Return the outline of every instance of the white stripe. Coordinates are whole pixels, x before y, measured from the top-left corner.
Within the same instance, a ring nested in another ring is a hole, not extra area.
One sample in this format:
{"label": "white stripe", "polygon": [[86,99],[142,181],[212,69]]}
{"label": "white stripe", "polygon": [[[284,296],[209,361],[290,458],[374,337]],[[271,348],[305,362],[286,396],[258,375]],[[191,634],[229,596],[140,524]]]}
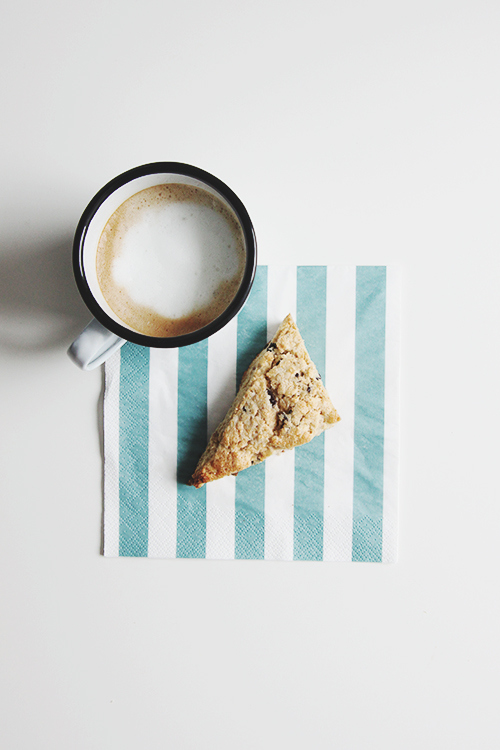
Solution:
{"label": "white stripe", "polygon": [[297,267],[286,265],[273,265],[268,267],[268,293],[267,316],[267,332],[268,340],[273,338],[279,326],[286,316],[290,313],[296,321],[296,300],[297,278]]}
{"label": "white stripe", "polygon": [[324,517],[324,560],[335,561],[352,561],[353,480],[354,462],[354,414],[355,358],[356,292],[356,267],[329,266],[327,273],[326,359],[325,386],[342,420],[325,433],[325,480]]}
{"label": "white stripe", "polygon": [[[294,484],[294,451],[288,451],[280,455],[268,458],[265,463],[265,560],[293,560]],[[295,266],[268,266],[268,309],[267,313],[268,325],[267,336],[269,340],[273,338],[279,325],[289,313],[295,319],[296,313],[297,270]]]}
{"label": "white stripe", "polygon": [[[233,318],[228,324],[209,339],[208,346],[207,398],[208,404],[208,438],[224,417],[234,398],[236,390],[237,326],[237,319]],[[234,559],[235,539],[235,477],[226,477],[206,485],[206,558],[211,559]]]}
{"label": "white stripe", "polygon": [[178,377],[178,349],[150,349],[149,400],[149,519],[148,556],[174,558],[176,554],[177,499],[177,399]]}
{"label": "white stripe", "polygon": [[105,363],[105,388],[103,410],[104,438],[104,556],[119,556],[119,550],[119,405],[120,389],[120,351],[116,351]]}
{"label": "white stripe", "polygon": [[207,520],[206,531],[206,558],[218,560],[234,560],[235,552],[235,476],[229,476],[206,485]]}
{"label": "white stripe", "polygon": [[401,286],[400,269],[388,266],[386,270],[387,275],[386,296],[386,339],[384,429],[384,483],[383,506],[383,542],[382,561],[389,563],[397,560],[398,511],[399,453],[399,402],[400,380],[400,316]]}

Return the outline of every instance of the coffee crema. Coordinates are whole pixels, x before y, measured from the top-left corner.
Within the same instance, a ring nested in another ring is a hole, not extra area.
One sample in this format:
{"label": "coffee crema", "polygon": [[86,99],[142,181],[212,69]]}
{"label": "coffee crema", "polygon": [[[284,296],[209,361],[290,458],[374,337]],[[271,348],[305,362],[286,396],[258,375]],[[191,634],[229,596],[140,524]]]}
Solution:
{"label": "coffee crema", "polygon": [[170,337],[183,335],[201,329],[221,315],[235,297],[243,279],[246,255],[243,231],[234,214],[222,200],[201,188],[184,184],[173,183],[149,187],[131,196],[110,217],[100,237],[96,259],[97,278],[104,298],[117,317],[136,332],[153,337]]}

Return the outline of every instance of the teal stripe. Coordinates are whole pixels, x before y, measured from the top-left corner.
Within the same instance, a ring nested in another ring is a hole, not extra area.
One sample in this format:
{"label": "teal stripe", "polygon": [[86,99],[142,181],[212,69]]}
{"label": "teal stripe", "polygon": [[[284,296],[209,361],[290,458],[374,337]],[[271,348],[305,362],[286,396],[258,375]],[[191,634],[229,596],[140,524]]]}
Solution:
{"label": "teal stripe", "polygon": [[[323,560],[324,464],[324,433],[308,443],[295,449],[294,531],[294,560]],[[306,345],[307,349],[321,376],[325,374],[327,268],[323,266],[298,266],[297,271],[297,325]]]}
{"label": "teal stripe", "polygon": [[356,275],[356,333],[355,358],[354,464],[353,519],[353,542],[352,561],[363,561],[380,562],[382,558],[383,516],[384,409],[385,352],[386,272],[386,267],[368,267],[359,266]]}
{"label": "teal stripe", "polygon": [[267,266],[258,266],[253,286],[248,298],[237,319],[237,368],[236,375],[238,388],[245,371],[253,360],[265,347],[267,343]]}
{"label": "teal stripe", "polygon": [[119,502],[120,510],[119,533],[119,555],[124,556],[145,557],[148,553],[148,475],[149,431],[149,367],[150,349],[127,343],[121,348],[120,357],[119,435]]}
{"label": "teal stripe", "polygon": [[[260,463],[239,473],[236,479],[235,512],[235,557],[239,559],[264,559],[264,542],[265,524],[264,519],[265,497],[265,463]],[[246,303],[238,317],[237,342],[237,383],[238,387],[245,371],[255,357],[265,348],[267,341],[267,267],[259,265],[251,292]]]}
{"label": "teal stripe", "polygon": [[207,380],[208,358],[208,339],[193,345],[179,348],[178,373],[178,414],[177,469],[177,557],[186,558],[204,558],[206,553],[206,485],[198,489],[186,485],[207,443]]}

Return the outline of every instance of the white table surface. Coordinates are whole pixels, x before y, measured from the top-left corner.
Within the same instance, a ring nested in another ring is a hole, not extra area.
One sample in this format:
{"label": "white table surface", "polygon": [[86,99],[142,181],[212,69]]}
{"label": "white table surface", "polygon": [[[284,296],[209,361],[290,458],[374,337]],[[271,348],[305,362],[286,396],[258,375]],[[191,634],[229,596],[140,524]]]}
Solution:
{"label": "white table surface", "polygon": [[[209,2],[28,0],[4,6],[0,28],[2,131],[1,141],[0,372],[1,413],[0,586],[0,746],[8,750],[165,750],[331,750],[500,748],[498,389],[500,130],[500,5],[493,0],[384,0]],[[66,357],[66,348],[89,318],[72,280],[69,249],[76,224],[90,197],[113,176],[136,165],[157,160],[185,161],[211,171],[230,185],[246,204],[257,231],[261,262],[395,264],[403,269],[400,549],[397,565],[106,559],[101,556],[102,473],[100,435],[101,372],[82,373]]]}

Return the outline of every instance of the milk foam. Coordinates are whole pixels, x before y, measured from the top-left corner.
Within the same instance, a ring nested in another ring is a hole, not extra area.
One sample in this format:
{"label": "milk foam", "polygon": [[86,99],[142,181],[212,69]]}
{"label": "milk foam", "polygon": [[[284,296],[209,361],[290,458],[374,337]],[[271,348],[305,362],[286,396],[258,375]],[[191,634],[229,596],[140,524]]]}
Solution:
{"label": "milk foam", "polygon": [[156,186],[140,191],[122,204],[109,220],[100,238],[97,256],[97,273],[102,292],[115,313],[129,325],[148,335],[165,336],[196,330],[217,317],[230,303],[242,280],[245,262],[244,241],[241,228],[235,217],[222,201],[198,187],[178,184]]}

